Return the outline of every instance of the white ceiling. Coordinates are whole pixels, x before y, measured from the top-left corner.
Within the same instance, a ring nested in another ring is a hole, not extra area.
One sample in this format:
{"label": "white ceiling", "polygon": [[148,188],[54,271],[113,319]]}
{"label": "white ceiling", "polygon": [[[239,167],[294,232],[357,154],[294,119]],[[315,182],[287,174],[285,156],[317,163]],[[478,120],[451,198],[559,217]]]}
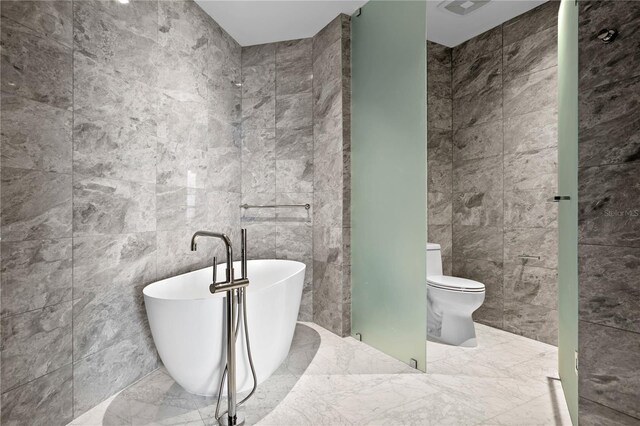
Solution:
{"label": "white ceiling", "polygon": [[440,0],[427,0],[427,40],[435,42],[449,47],[453,47],[503,23],[517,16],[546,2],[548,0],[493,0],[465,16],[454,15],[438,6],[444,2]]}
{"label": "white ceiling", "polygon": [[[340,13],[351,15],[360,7],[367,3],[367,0],[290,0],[286,1],[260,0],[238,0],[234,1],[196,0],[198,4],[224,28],[240,45],[244,46],[309,37],[314,35]],[[450,47],[455,46],[543,3],[548,0],[493,0],[466,16],[457,16],[437,7],[444,1],[440,0],[427,0],[427,39]]]}
{"label": "white ceiling", "polygon": [[286,1],[254,0],[219,1],[214,0],[196,0],[200,7],[216,20],[240,45],[244,46],[311,37],[319,31],[341,13],[351,15],[360,7],[368,1],[362,0],[353,1],[349,0],[333,1],[301,0]]}

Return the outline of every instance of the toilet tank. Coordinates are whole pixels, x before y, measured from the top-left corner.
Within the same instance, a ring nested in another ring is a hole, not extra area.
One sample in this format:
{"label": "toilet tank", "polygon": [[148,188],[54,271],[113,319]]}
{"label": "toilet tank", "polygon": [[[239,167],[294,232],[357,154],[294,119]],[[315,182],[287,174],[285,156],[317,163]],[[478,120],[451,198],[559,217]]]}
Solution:
{"label": "toilet tank", "polygon": [[439,244],[431,243],[427,243],[426,258],[426,276],[439,275],[443,275],[442,264],[441,251],[441,247]]}

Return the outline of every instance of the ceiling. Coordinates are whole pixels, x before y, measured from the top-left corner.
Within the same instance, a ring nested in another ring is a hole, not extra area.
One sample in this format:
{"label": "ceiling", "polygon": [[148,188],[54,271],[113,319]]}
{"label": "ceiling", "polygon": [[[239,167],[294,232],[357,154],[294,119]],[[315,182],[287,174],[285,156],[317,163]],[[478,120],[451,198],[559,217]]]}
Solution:
{"label": "ceiling", "polygon": [[493,0],[465,16],[455,15],[443,9],[440,5],[446,2],[427,0],[427,40],[435,42],[449,47],[453,47],[478,35],[546,2],[548,0]]}
{"label": "ceiling", "polygon": [[[238,0],[234,1],[196,0],[198,4],[224,28],[240,45],[244,46],[309,37],[314,35],[340,13],[351,15],[368,0],[341,0],[337,1],[299,0],[280,1],[264,0]],[[493,0],[465,16],[455,15],[441,8],[442,0],[427,0],[427,39],[431,41],[451,47],[455,46],[543,3],[548,0]]]}
{"label": "ceiling", "polygon": [[351,15],[360,7],[365,4],[367,0],[350,1],[352,0],[332,1],[302,0],[287,1],[255,0],[218,1],[214,0],[196,0],[202,9],[215,19],[240,45],[245,46],[303,38],[312,37],[332,20],[341,13]]}

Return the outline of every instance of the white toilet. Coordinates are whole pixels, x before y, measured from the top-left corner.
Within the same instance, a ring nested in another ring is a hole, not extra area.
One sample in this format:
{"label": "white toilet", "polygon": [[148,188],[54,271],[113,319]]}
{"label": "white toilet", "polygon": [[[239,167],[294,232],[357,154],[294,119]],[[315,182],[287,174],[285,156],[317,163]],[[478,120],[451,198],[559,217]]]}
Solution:
{"label": "white toilet", "polygon": [[426,263],[427,267],[427,297],[428,301],[427,314],[427,327],[429,340],[458,346],[471,347],[477,346],[475,329],[472,317],[472,313],[482,305],[485,297],[485,287],[482,283],[467,279],[443,275],[441,249],[440,244],[427,243]]}

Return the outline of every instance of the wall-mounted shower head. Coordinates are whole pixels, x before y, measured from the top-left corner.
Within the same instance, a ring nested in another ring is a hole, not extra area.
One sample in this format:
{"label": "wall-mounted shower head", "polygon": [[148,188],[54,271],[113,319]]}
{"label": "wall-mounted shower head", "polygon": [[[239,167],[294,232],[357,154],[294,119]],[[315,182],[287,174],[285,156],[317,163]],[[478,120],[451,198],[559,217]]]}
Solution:
{"label": "wall-mounted shower head", "polygon": [[614,41],[618,34],[618,31],[615,29],[603,29],[598,33],[597,38],[606,44],[610,43]]}

